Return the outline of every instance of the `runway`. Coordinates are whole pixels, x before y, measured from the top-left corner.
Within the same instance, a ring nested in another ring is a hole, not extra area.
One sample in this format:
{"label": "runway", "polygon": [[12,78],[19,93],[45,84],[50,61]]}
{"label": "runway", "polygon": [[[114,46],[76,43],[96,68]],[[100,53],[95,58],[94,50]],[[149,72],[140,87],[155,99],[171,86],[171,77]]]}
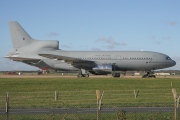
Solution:
{"label": "runway", "polygon": [[[77,114],[75,113],[86,114],[95,113],[97,112],[97,108],[62,108],[44,109],[38,108],[40,109],[10,109],[8,110],[8,114]],[[174,108],[172,107],[126,107],[122,108],[102,108],[101,111],[103,113],[114,113],[119,111],[130,112],[142,113],[151,112],[173,112]],[[0,113],[1,115],[6,114],[5,109],[0,109]],[[177,110],[180,111],[180,109]]]}

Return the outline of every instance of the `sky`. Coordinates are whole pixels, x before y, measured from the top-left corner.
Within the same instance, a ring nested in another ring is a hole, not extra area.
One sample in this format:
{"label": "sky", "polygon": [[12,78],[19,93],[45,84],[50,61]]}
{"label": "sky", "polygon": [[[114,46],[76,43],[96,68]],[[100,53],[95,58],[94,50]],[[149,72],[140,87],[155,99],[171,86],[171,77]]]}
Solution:
{"label": "sky", "polygon": [[0,9],[0,71],[27,70],[38,70],[38,68],[27,65],[4,58],[12,48],[11,38],[8,23],[10,21],[18,21],[21,25],[29,34],[32,38],[40,40],[58,40],[60,49],[66,50],[95,51],[93,50],[108,51],[153,51],[163,53],[169,55],[172,59],[176,61],[176,66],[166,69],[171,70],[180,70],[180,1],[178,0],[103,0],[1,0]]}

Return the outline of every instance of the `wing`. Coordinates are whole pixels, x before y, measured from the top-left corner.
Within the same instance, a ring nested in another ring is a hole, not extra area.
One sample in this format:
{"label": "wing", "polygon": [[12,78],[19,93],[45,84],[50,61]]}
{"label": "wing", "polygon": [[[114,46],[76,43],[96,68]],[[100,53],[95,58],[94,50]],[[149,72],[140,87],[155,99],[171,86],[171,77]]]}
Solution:
{"label": "wing", "polygon": [[82,69],[80,68],[87,69],[91,69],[96,66],[96,63],[93,61],[81,59],[70,57],[57,55],[49,54],[39,54],[39,55],[47,58],[59,60],[63,60],[68,63],[77,68]]}
{"label": "wing", "polygon": [[14,61],[23,62],[27,64],[37,64],[42,60],[40,59],[26,58],[22,57],[14,57],[10,56],[6,56],[3,58],[8,58],[13,60]]}

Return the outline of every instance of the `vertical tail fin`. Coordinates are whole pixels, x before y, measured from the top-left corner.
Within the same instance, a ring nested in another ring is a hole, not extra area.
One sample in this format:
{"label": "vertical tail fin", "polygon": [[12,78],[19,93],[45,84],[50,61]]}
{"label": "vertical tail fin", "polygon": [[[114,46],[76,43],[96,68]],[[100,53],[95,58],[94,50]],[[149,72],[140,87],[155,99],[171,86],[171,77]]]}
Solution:
{"label": "vertical tail fin", "polygon": [[14,21],[10,22],[9,21],[9,26],[12,40],[13,48],[20,48],[27,45],[33,41],[33,40],[29,35],[21,26],[18,22]]}

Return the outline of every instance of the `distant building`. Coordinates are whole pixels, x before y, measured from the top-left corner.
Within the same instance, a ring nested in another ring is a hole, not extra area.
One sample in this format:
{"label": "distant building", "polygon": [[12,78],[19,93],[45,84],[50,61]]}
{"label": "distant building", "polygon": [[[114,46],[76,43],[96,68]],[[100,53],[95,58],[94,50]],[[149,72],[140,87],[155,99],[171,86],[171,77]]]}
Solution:
{"label": "distant building", "polygon": [[171,73],[171,75],[176,75],[176,73]]}
{"label": "distant building", "polygon": [[133,76],[139,76],[141,74],[136,72],[131,75]]}
{"label": "distant building", "polygon": [[170,75],[170,73],[155,73],[155,75]]}

